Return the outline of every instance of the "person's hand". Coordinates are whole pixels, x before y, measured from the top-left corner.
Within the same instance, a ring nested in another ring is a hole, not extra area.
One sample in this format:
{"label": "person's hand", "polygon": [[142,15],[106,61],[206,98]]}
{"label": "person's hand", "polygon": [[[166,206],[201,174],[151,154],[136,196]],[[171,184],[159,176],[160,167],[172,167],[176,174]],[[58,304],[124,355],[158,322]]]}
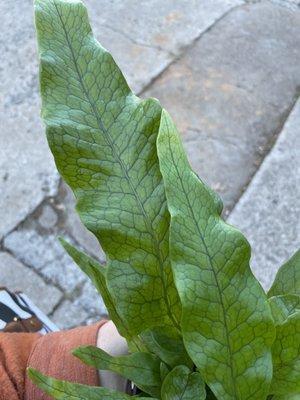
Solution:
{"label": "person's hand", "polygon": [[[113,322],[108,320],[99,330],[97,340],[97,346],[109,354],[113,356],[117,356],[124,355],[128,353],[128,348],[126,340],[119,334]],[[124,392],[126,391],[127,380],[123,378],[116,374],[109,371],[99,371],[100,385],[106,387],[110,388]]]}

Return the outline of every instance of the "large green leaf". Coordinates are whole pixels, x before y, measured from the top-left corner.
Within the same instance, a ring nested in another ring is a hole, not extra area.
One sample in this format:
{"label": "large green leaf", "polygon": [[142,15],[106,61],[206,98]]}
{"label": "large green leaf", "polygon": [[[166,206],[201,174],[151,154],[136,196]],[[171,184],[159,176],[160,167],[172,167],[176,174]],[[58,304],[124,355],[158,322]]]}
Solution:
{"label": "large green leaf", "polygon": [[273,365],[273,377],[270,392],[278,396],[283,396],[284,399],[289,399],[290,395],[295,395],[300,392],[300,308],[300,297],[295,295],[286,295],[270,298],[270,302],[272,311],[276,326],[276,338],[272,347]]}
{"label": "large green leaf", "polygon": [[243,235],[220,219],[220,207],[215,197],[191,169],[175,126],[168,114],[163,110],[157,144],[160,166],[165,185],[169,210],[171,215],[170,238],[170,251],[175,281],[182,303],[182,328],[184,341],[189,354],[218,399],[227,400],[266,399],[272,375],[271,345],[274,339],[274,328],[271,312],[264,292],[249,268],[250,247]]}
{"label": "large green leaf", "polygon": [[107,370],[115,372],[132,381],[142,390],[154,396],[159,395],[161,383],[160,368],[160,360],[156,357],[148,353],[135,353],[128,355],[113,357],[101,349],[93,346],[82,346],[73,351],[74,355],[87,364],[101,370]]}
{"label": "large green leaf", "polygon": [[300,295],[300,250],[298,250],[278,271],[275,278],[274,282],[271,288],[268,293],[269,297],[277,295],[291,294],[295,294]]}
{"label": "large green leaf", "polygon": [[192,372],[185,366],[179,365],[172,370],[166,377],[162,385],[161,394],[162,400],[205,400],[206,396],[205,385],[203,381],[199,372]]}
{"label": "large green leaf", "polygon": [[[44,375],[37,371],[32,368],[28,370],[28,374],[31,380],[41,389],[46,393],[55,399],[60,400],[129,400],[133,398],[125,393],[118,392],[107,388],[99,387],[95,387],[63,381],[57,380]],[[140,397],[139,400],[152,400],[148,397],[146,398]]]}
{"label": "large green leaf", "polygon": [[48,141],[60,173],[73,190],[77,200],[77,210],[84,224],[95,234],[108,258],[107,284],[119,312],[134,334],[156,325],[172,324],[178,326],[177,320],[180,313],[180,305],[174,284],[168,255],[169,251],[168,237],[169,219],[164,190],[156,153],[156,141],[162,108],[155,99],[141,100],[132,93],[110,54],[98,44],[92,34],[85,6],[78,0],[34,0],[40,62],[40,74],[42,105],[42,115],[46,128]]}

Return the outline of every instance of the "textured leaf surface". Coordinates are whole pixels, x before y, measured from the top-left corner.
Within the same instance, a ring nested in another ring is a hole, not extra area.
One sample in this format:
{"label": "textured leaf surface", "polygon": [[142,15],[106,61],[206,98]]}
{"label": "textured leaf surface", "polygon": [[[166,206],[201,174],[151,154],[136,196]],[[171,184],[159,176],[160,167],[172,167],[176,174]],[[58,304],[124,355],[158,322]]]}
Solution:
{"label": "textured leaf surface", "polygon": [[185,366],[177,366],[167,375],[162,385],[161,394],[162,400],[205,400],[206,397],[205,386],[200,374],[197,372],[192,372]]}
{"label": "textured leaf surface", "polygon": [[273,284],[271,288],[268,293],[268,296],[282,295],[287,294],[295,294],[300,295],[300,249],[292,257],[292,258],[285,263],[278,271]]}
{"label": "textured leaf surface", "polygon": [[42,116],[45,123],[48,141],[60,173],[73,190],[77,199],[77,210],[83,222],[97,237],[108,258],[107,284],[120,313],[134,334],[156,325],[172,324],[177,325],[174,315],[179,315],[179,300],[173,281],[168,255],[168,237],[169,219],[162,180],[158,165],[156,150],[156,140],[160,122],[161,108],[157,101],[150,99],[142,101],[132,93],[110,54],[97,43],[92,34],[85,8],[80,0],[35,0],[35,10],[39,49],[42,103]]}
{"label": "textured leaf surface", "polygon": [[269,298],[269,302],[274,319],[276,325],[283,323],[288,317],[300,311],[300,296],[294,295],[283,295],[281,296],[276,296]]}
{"label": "textured leaf surface", "polygon": [[107,370],[115,372],[132,381],[142,390],[154,396],[159,395],[161,383],[160,368],[160,360],[156,357],[148,353],[135,353],[128,355],[116,357],[111,356],[103,350],[93,346],[83,346],[75,350],[73,354],[87,364],[101,370]]}
{"label": "textured leaf surface", "polygon": [[141,333],[141,338],[145,344],[149,351],[155,354],[163,361],[171,367],[174,367],[181,364],[186,366],[191,367],[193,363],[188,355],[184,346],[182,338],[175,330],[165,329],[163,327],[159,327],[150,331],[146,331]]}
{"label": "textured leaf surface", "polygon": [[158,153],[162,175],[164,180],[171,219],[170,236],[170,251],[175,281],[182,303],[182,328],[185,345],[191,357],[218,399],[227,400],[266,399],[272,375],[271,345],[274,339],[274,326],[269,306],[263,290],[252,274],[249,267],[250,246],[240,232],[223,222],[220,217],[220,206],[211,192],[199,179],[191,169],[182,146],[178,133],[169,115],[163,110],[158,140]]}
{"label": "textured leaf surface", "polygon": [[[105,388],[101,387],[95,387],[84,385],[72,383],[66,381],[62,381],[48,377],[33,369],[29,369],[28,374],[31,380],[41,389],[46,393],[55,399],[60,400],[128,400],[132,399],[132,397],[120,392]],[[140,397],[141,400],[152,400],[149,397],[145,398]]]}
{"label": "textured leaf surface", "polygon": [[287,296],[272,297],[270,300],[272,311],[275,320],[276,328],[276,338],[272,348],[273,364],[273,378],[270,392],[288,399],[288,396],[300,393],[300,312],[299,308],[300,302],[300,297],[293,295],[285,295]]}

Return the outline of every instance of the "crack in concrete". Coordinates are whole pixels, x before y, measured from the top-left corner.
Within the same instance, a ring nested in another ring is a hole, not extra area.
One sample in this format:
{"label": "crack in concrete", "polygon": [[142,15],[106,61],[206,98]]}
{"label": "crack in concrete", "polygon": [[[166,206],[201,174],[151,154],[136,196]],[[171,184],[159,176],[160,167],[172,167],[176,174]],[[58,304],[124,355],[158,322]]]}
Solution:
{"label": "crack in concrete", "polygon": [[245,1],[244,3],[234,6],[230,8],[225,12],[210,25],[205,29],[198,34],[190,43],[180,48],[178,54],[176,54],[174,58],[157,74],[139,91],[138,95],[143,95],[159,78],[163,76],[171,66],[179,61],[189,50],[193,48],[200,39],[207,33],[211,30],[221,21],[229,15],[230,13],[239,8],[245,6]]}
{"label": "crack in concrete", "polygon": [[166,54],[171,57],[175,57],[177,55],[176,54],[160,46],[147,43],[135,39],[120,29],[115,28],[105,24],[101,24],[101,26],[112,31],[113,32],[118,34],[124,37],[129,40],[132,44],[143,47],[157,50]]}

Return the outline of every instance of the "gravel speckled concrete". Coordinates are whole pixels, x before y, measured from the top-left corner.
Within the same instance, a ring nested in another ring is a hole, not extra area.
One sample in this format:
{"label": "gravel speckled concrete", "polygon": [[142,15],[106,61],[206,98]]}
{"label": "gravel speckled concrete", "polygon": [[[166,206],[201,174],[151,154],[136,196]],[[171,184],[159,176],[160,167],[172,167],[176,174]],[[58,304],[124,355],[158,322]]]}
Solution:
{"label": "gravel speckled concrete", "polygon": [[266,289],[270,287],[279,266],[285,261],[292,256],[294,252],[300,248],[300,101],[298,101],[287,121],[274,147],[265,160],[246,191],[235,207],[228,220],[232,224],[242,230],[248,239],[253,248],[252,267],[254,272]]}

